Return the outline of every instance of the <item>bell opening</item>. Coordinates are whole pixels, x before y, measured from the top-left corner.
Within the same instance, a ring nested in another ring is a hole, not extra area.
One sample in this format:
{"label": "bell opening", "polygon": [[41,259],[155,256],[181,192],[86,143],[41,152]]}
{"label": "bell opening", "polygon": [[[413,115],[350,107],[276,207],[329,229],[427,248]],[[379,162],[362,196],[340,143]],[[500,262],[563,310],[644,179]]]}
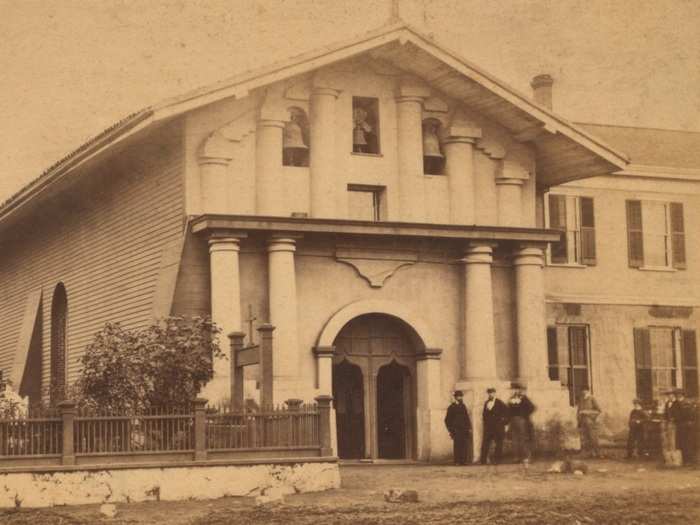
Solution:
{"label": "bell opening", "polygon": [[380,154],[378,99],[365,97],[353,97],[353,153]]}
{"label": "bell opening", "polygon": [[294,107],[289,109],[290,115],[290,120],[285,124],[283,136],[283,166],[305,167],[309,167],[309,122],[305,112],[300,108]]}
{"label": "bell opening", "polygon": [[422,125],[423,141],[423,162],[424,174],[431,175],[444,175],[444,157],[439,137],[439,133],[441,124],[437,119],[430,118],[424,120]]}

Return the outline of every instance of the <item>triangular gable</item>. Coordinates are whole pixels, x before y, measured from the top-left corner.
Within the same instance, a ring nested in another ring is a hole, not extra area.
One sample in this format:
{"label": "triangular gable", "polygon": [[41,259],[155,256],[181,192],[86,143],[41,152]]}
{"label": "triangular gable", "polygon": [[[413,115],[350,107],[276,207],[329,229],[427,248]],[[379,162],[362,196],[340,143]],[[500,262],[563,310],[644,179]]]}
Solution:
{"label": "triangular gable", "polygon": [[537,150],[537,184],[548,186],[579,178],[609,173],[624,168],[628,162],[627,157],[588,133],[530,99],[402,22],[386,26],[345,42],[329,46],[195,90],[134,114],[87,143],[51,168],[38,179],[0,206],[0,222],[15,207],[30,198],[34,192],[82,163],[154,123],[175,117],[197,108],[229,97],[242,98],[248,96],[251,91],[291,77],[304,74],[340,61],[368,53],[422,78],[448,95],[501,124],[512,133],[517,140],[533,142]]}

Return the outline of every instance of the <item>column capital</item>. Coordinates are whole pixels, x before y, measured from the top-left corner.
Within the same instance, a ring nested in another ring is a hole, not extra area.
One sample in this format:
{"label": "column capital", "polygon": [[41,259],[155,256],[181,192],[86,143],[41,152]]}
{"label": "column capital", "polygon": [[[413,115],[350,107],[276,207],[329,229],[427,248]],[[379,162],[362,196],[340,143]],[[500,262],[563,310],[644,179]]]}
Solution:
{"label": "column capital", "polygon": [[213,234],[208,241],[210,254],[216,252],[229,252],[231,251],[236,252],[240,251],[240,243],[241,239],[247,236],[244,234]]}
{"label": "column capital", "polygon": [[524,179],[519,178],[501,177],[496,177],[495,181],[496,185],[505,185],[522,186],[524,183]]}
{"label": "column capital", "polygon": [[444,134],[443,143],[447,144],[452,143],[475,143],[476,140],[482,137],[482,129],[468,124],[454,124],[447,127]]}
{"label": "column capital", "polygon": [[497,244],[494,242],[485,241],[483,242],[477,242],[469,243],[465,249],[463,258],[459,261],[465,264],[492,264],[493,260],[493,249]]}
{"label": "column capital", "polygon": [[513,253],[513,266],[535,266],[544,267],[544,252],[541,246],[535,245],[530,245],[527,244],[523,245],[519,245]]}
{"label": "column capital", "polygon": [[284,129],[287,121],[275,119],[262,118],[257,121],[257,127],[261,128],[262,127],[268,127]]}
{"label": "column capital", "polygon": [[296,241],[303,237],[300,235],[273,235],[267,240],[268,248],[268,253],[275,252],[295,252],[296,248]]}
{"label": "column capital", "polygon": [[311,92],[311,96],[331,96],[335,98],[339,96],[340,92],[339,90],[329,87],[314,86]]}
{"label": "column capital", "polygon": [[409,99],[415,99],[421,102],[432,94],[429,87],[418,80],[408,77],[410,78],[403,78],[397,87],[396,96],[397,100],[406,98]]}
{"label": "column capital", "polygon": [[412,95],[403,95],[395,97],[395,101],[398,103],[411,103],[409,102],[420,104],[422,105],[424,101],[424,97]]}

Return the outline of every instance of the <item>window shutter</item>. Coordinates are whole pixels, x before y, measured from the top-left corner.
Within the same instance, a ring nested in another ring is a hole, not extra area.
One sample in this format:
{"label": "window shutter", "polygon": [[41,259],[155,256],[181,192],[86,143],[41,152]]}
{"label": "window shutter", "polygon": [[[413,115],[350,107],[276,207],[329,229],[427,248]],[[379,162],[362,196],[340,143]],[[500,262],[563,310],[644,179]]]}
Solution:
{"label": "window shutter", "polygon": [[650,335],[648,328],[634,328],[635,375],[636,377],[636,385],[637,397],[646,401],[651,401],[653,398],[652,374]]}
{"label": "window shutter", "polygon": [[697,349],[696,342],[696,334],[694,330],[682,330],[682,349],[681,358],[683,382],[683,386],[688,397],[697,398],[699,394],[698,381]]}
{"label": "window shutter", "polygon": [[643,266],[644,260],[642,215],[641,201],[635,200],[626,201],[628,239],[628,254],[630,267],[639,267]]}
{"label": "window shutter", "polygon": [[581,246],[581,263],[585,265],[596,265],[595,229],[594,208],[593,198],[587,197],[580,197],[580,224]]}
{"label": "window shutter", "polygon": [[551,244],[551,263],[568,263],[567,243],[566,234],[567,229],[566,216],[566,196],[562,195],[555,195],[549,194],[549,210],[550,228],[563,232],[560,241]]}
{"label": "window shutter", "polygon": [[556,327],[547,327],[547,338],[548,360],[549,380],[559,380],[560,375],[559,372],[559,363],[557,341],[557,332]]}
{"label": "window shutter", "polygon": [[672,258],[672,264],[674,268],[681,269],[686,269],[685,235],[684,228],[683,203],[670,203],[670,216],[671,236]]}

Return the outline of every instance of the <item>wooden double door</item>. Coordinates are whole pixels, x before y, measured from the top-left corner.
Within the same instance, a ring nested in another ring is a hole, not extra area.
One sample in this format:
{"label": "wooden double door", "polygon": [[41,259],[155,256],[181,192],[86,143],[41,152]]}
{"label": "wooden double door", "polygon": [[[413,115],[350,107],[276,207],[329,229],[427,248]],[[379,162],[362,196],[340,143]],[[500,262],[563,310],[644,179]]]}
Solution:
{"label": "wooden double door", "polygon": [[336,338],[333,372],[333,392],[336,417],[339,458],[346,459],[379,458],[386,459],[412,458],[415,454],[415,406],[416,392],[415,369],[415,347],[410,334],[410,329],[400,320],[390,316],[377,314],[368,314],[356,318],[346,324]]}

